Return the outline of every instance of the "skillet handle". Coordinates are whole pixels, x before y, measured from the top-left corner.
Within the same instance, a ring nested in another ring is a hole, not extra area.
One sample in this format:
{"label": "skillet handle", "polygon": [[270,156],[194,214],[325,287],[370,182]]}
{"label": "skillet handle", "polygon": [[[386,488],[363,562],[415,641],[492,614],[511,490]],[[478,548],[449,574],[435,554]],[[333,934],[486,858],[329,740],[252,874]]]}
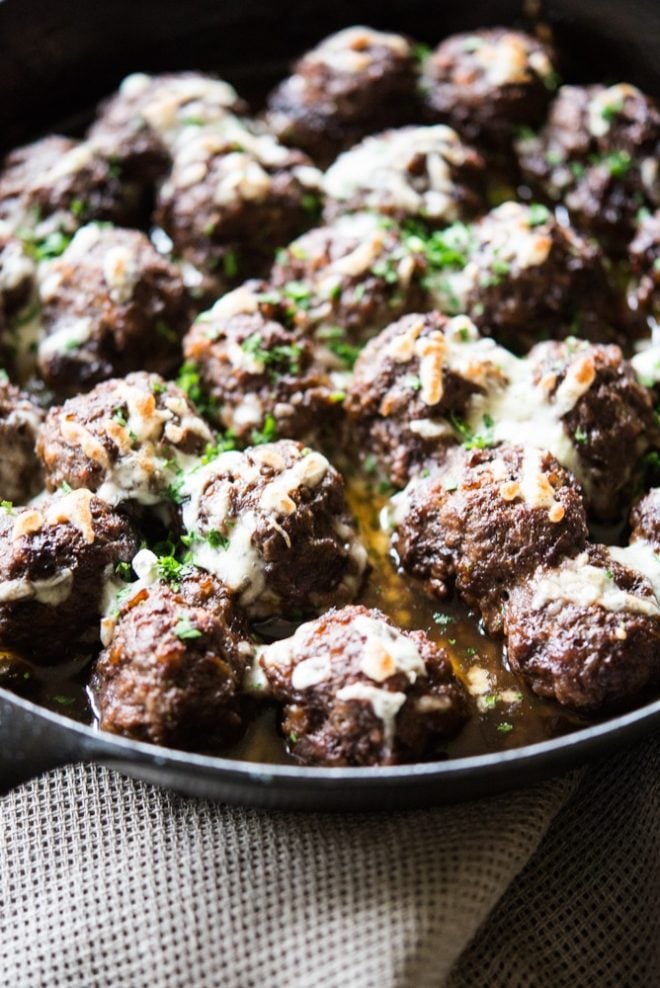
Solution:
{"label": "skillet handle", "polygon": [[0,794],[49,770],[81,759],[84,755],[79,739],[59,718],[50,717],[33,704],[18,698],[5,690],[0,690]]}

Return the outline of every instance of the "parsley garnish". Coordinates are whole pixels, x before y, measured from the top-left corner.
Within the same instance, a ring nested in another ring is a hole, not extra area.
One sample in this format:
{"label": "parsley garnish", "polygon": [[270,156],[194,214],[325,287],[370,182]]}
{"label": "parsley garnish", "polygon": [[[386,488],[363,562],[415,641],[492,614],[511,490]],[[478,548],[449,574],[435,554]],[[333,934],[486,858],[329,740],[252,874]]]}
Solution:
{"label": "parsley garnish", "polygon": [[202,637],[203,632],[199,628],[195,627],[187,616],[181,615],[178,619],[177,623],[174,628],[174,632],[177,637],[182,640],[192,640]]}
{"label": "parsley garnish", "polygon": [[265,419],[261,430],[253,429],[250,435],[250,441],[252,445],[260,445],[272,442],[277,440],[277,423],[272,415],[268,414]]}

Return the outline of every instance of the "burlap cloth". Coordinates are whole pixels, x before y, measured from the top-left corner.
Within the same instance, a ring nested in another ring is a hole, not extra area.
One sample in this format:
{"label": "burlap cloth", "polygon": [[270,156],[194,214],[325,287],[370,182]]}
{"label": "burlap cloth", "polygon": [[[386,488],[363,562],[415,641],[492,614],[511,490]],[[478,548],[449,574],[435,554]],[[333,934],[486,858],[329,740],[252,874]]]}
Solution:
{"label": "burlap cloth", "polygon": [[0,969],[3,988],[106,988],[314,988],[526,986],[621,988],[660,985],[660,741],[651,740],[604,762],[521,793],[449,808],[384,815],[337,816],[266,813],[183,799],[100,768],[76,766],[57,771],[12,792],[1,801]]}

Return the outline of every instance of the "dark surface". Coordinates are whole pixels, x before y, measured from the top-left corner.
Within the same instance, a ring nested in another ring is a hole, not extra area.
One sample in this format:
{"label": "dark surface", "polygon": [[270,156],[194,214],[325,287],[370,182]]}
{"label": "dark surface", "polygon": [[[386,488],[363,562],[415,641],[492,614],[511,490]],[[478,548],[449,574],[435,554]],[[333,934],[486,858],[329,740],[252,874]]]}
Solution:
{"label": "dark surface", "polygon": [[[5,0],[0,5],[0,135],[6,149],[21,143],[65,118],[84,120],[93,101],[110,92],[126,72],[139,68],[154,71],[195,67],[217,69],[247,95],[260,95],[283,74],[287,63],[332,30],[361,21],[384,29],[403,30],[432,43],[452,31],[521,20],[519,2],[477,0],[468,6],[422,0],[304,1],[282,7],[267,0],[202,0],[181,4],[144,0],[139,4],[108,0],[100,5],[81,0],[54,3],[50,0]],[[534,746],[449,762],[396,768],[326,770],[252,764],[173,752],[104,735],[0,690],[0,734],[7,757],[0,768],[0,785],[6,788],[53,766],[81,759],[99,761],[134,776],[193,795],[263,806],[312,809],[392,809],[474,797],[533,782],[633,740],[660,725],[660,701],[609,722]],[[544,9],[557,26],[559,47],[569,39],[578,57],[567,76],[573,81],[625,78],[656,94],[660,91],[660,9],[654,0],[622,3],[618,0],[559,0]],[[250,60],[244,59],[247,30]]]}

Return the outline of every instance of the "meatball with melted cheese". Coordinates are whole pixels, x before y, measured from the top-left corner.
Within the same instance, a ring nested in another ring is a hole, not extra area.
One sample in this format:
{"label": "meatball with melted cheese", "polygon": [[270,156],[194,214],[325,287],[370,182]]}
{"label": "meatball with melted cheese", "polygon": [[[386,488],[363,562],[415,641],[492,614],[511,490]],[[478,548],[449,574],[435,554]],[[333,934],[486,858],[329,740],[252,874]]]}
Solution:
{"label": "meatball with melted cheese", "polygon": [[[210,574],[190,569],[169,584],[158,580],[155,564],[147,575],[122,593],[110,640],[97,660],[92,680],[101,729],[142,741],[212,752],[237,739],[242,732],[249,709],[241,692],[244,674],[252,653],[247,623],[222,583]],[[143,549],[139,556],[155,556]]]}
{"label": "meatball with melted cheese", "polygon": [[425,478],[414,479],[402,493],[393,498],[393,547],[403,569],[423,582],[424,586],[439,599],[448,596],[454,586],[468,605],[479,610],[490,634],[502,633],[503,608],[512,587],[542,563],[554,565],[567,555],[574,555],[582,549],[587,539],[586,517],[580,489],[568,472],[547,452],[504,444],[487,449],[458,449],[448,454],[444,464]]}
{"label": "meatball with melted cheese", "polygon": [[294,320],[313,333],[317,346],[317,355],[329,369],[344,370],[352,368],[360,345],[405,312],[420,311],[427,307],[428,296],[422,282],[426,271],[424,258],[417,245],[410,246],[410,238],[394,223],[365,212],[338,218],[333,224],[311,230],[280,251],[269,277],[270,284],[295,304]]}
{"label": "meatball with melted cheese", "polygon": [[525,352],[539,339],[572,335],[607,342],[620,338],[622,332],[617,327],[617,305],[622,304],[611,287],[600,251],[569,228],[560,226],[544,206],[505,202],[470,227],[459,224],[435,235],[427,247],[432,267],[428,282],[435,306],[450,314],[467,313],[481,331],[518,352]]}
{"label": "meatball with melted cheese", "polygon": [[311,225],[318,214],[321,175],[301,151],[285,148],[270,134],[252,132],[231,117],[215,127],[202,128],[179,145],[174,154],[173,169],[159,190],[155,218],[172,240],[175,253],[201,274],[196,290],[200,297],[211,301],[239,279],[265,274],[272,260],[275,248],[288,242]]}
{"label": "meatball with melted cheese", "polygon": [[116,165],[87,142],[79,142],[55,134],[10,152],[0,168],[0,220],[29,239],[43,256],[48,257],[61,250],[61,242],[85,222],[103,220],[127,226],[138,225],[142,217],[142,197],[138,187],[123,177]]}
{"label": "meatball with melted cheese", "polygon": [[416,78],[413,45],[401,35],[377,31],[356,25],[328,37],[296,63],[293,74],[277,86],[268,99],[267,123],[283,143],[300,147],[321,165],[327,165],[337,154],[368,134],[406,123],[414,117]]}
{"label": "meatball with melted cheese", "polygon": [[184,141],[200,127],[222,121],[230,114],[243,111],[244,106],[234,89],[226,82],[207,74],[186,71],[152,76],[144,73],[133,73],[123,80],[117,92],[101,104],[97,117],[88,134],[89,141],[114,161],[121,163],[124,171],[143,180],[153,180],[166,173],[170,163],[172,149],[177,142]]}
{"label": "meatball with melted cheese", "polygon": [[71,657],[77,647],[93,645],[98,637],[98,619],[101,613],[105,584],[111,578],[118,563],[128,563],[136,553],[137,539],[128,521],[115,512],[107,503],[85,489],[44,498],[37,506],[15,509],[4,507],[0,512],[0,638],[4,647],[15,648],[37,661],[54,661]]}
{"label": "meatball with melted cheese", "polygon": [[184,355],[197,374],[203,391],[210,399],[217,423],[248,444],[254,432],[262,433],[269,423],[279,438],[311,439],[331,426],[343,394],[334,387],[328,374],[317,364],[312,340],[292,325],[286,300],[272,302],[270,294],[262,292],[260,283],[249,283],[223,297],[208,311],[199,316],[184,340]]}
{"label": "meatball with melted cheese", "polygon": [[660,208],[653,213],[648,213],[641,218],[628,251],[632,277],[631,294],[634,307],[655,324],[660,324]]}
{"label": "meatball with melted cheese", "polygon": [[181,515],[193,563],[218,576],[238,598],[251,617],[291,617],[314,614],[328,607],[352,601],[360,591],[366,568],[366,554],[347,511],[343,479],[324,456],[295,442],[285,440],[240,451],[225,452],[185,475],[181,488]]}
{"label": "meatball with melted cheese", "polygon": [[443,40],[424,62],[421,84],[427,110],[432,118],[450,125],[470,143],[500,146],[509,143],[515,131],[522,126],[535,126],[542,122],[557,80],[553,53],[548,46],[526,33],[500,27],[453,35]]}
{"label": "meatball with melted cheese", "polygon": [[183,468],[189,466],[212,440],[212,433],[187,397],[175,384],[165,381],[157,375],[139,371],[124,378],[101,383],[88,394],[77,396],[50,410],[39,435],[37,451],[43,463],[48,487],[51,491],[66,483],[73,488],[88,488],[113,505],[131,502],[143,505],[156,505],[167,500],[169,486],[175,483]]}
{"label": "meatball with melted cheese", "polygon": [[630,515],[631,535],[631,542],[645,542],[650,544],[656,552],[660,552],[660,488],[656,487],[652,489],[636,502]]}
{"label": "meatball with melted cheese", "polygon": [[636,544],[626,548],[591,546],[584,552],[555,566],[542,566],[530,578],[512,589],[506,610],[507,653],[510,666],[522,675],[536,694],[552,698],[566,706],[593,714],[631,704],[660,682],[660,560],[649,545]]}
{"label": "meatball with melted cheese", "polygon": [[0,376],[0,499],[22,505],[43,488],[43,478],[40,461],[36,453],[37,434],[44,416],[42,411],[26,394]]}
{"label": "meatball with melted cheese", "polygon": [[643,454],[658,440],[658,429],[654,416],[650,392],[639,383],[629,362],[625,360],[619,347],[590,344],[580,341],[539,343],[530,353],[529,361],[532,383],[544,398],[546,407],[560,424],[571,448],[556,451],[560,460],[573,471],[583,486],[590,511],[603,520],[612,520],[617,517],[637,478]]}
{"label": "meatball with melted cheese", "polygon": [[190,299],[177,269],[154,250],[144,234],[137,231],[101,227],[94,224],[80,230],[62,256],[50,262],[41,280],[42,322],[45,335],[38,347],[38,363],[41,376],[58,395],[66,396],[87,390],[99,382],[137,370],[155,371],[167,375],[174,371],[181,359],[181,337],[190,324]]}
{"label": "meatball with melted cheese", "polygon": [[338,157],[325,174],[323,184],[327,198],[325,217],[330,220],[343,213],[372,210],[397,220],[422,219],[436,226],[472,216],[484,207],[483,188],[485,177],[484,161],[477,151],[462,143],[455,131],[443,125],[425,127],[404,127],[368,137]]}
{"label": "meatball with melted cheese", "polygon": [[464,418],[472,396],[503,386],[509,379],[504,375],[508,363],[515,359],[492,341],[480,337],[471,321],[462,315],[451,319],[435,312],[426,315],[410,314],[389,327],[365,347],[356,363],[354,379],[348,391],[345,409],[360,448],[376,456],[395,486],[403,487],[414,473],[431,464],[441,462],[449,448],[457,443],[460,434],[456,428]]}
{"label": "meatball with melted cheese", "polygon": [[258,659],[273,696],[284,705],[282,727],[292,753],[303,763],[312,765],[345,766],[397,764],[426,757],[445,739],[455,734],[467,718],[466,692],[454,675],[447,653],[420,631],[399,631],[381,611],[353,606],[328,611],[325,615],[298,628],[294,636],[264,647]]}
{"label": "meatball with melted cheese", "polygon": [[535,191],[551,203],[563,203],[577,227],[602,241],[611,252],[622,253],[633,235],[636,215],[642,206],[654,211],[660,204],[660,176],[658,172],[658,159],[660,155],[660,112],[655,102],[632,85],[622,83],[608,88],[601,86],[563,86],[554,101],[547,122],[539,134],[521,139],[518,143],[518,156],[524,178]]}
{"label": "meatball with melted cheese", "polygon": [[22,241],[16,237],[0,232],[0,331],[10,325],[13,318],[33,299],[36,289],[37,270],[35,261]]}

